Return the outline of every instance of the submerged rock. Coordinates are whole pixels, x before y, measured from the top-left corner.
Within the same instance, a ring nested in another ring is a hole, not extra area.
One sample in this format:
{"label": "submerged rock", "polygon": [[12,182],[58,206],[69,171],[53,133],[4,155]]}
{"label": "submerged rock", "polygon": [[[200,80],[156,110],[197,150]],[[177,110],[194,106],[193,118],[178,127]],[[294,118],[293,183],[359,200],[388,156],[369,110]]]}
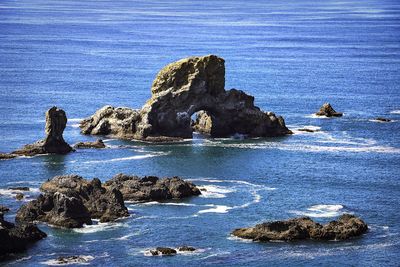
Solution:
{"label": "submerged rock", "polygon": [[204,111],[200,114],[198,123],[195,123],[195,129],[206,132],[213,137],[224,137],[233,135],[237,133],[253,137],[280,136],[292,133],[285,125],[283,118],[270,112],[264,112],[254,105],[254,97],[235,89],[225,91],[225,67],[223,58],[212,55],[207,56],[186,58],[170,64],[163,68],[156,77],[151,88],[152,96],[140,110],[135,110],[127,108],[117,108],[106,106],[99,110],[92,116],[82,121],[80,125],[83,134],[112,135],[122,138],[130,138],[152,141],[162,140],[166,137],[181,138],[192,138],[191,116],[197,112]]}
{"label": "submerged rock", "polygon": [[22,148],[11,153],[11,154],[20,155],[31,156],[39,154],[45,154],[49,153],[60,154],[67,154],[73,150],[64,140],[63,136],[63,132],[66,126],[67,122],[67,118],[65,112],[61,109],[56,108],[58,107],[51,107],[46,113],[46,124],[45,128],[46,138],[31,144],[26,145]]}
{"label": "submerged rock", "polygon": [[104,186],[113,189],[120,190],[125,200],[134,201],[155,201],[171,199],[179,199],[187,197],[201,195],[200,191],[193,183],[185,181],[178,177],[160,179],[160,178],[153,176],[146,176],[142,178],[135,176],[131,176],[123,174],[118,174],[110,180],[104,183]]}
{"label": "submerged rock", "polygon": [[391,122],[391,120],[386,118],[380,117],[378,117],[374,120],[381,122]]}
{"label": "submerged rock", "polygon": [[8,254],[13,253],[19,253],[24,251],[31,244],[46,237],[46,234],[39,229],[35,225],[29,224],[15,224],[5,221],[3,213],[9,209],[1,205],[0,220],[0,261]]}
{"label": "submerged rock", "polygon": [[105,222],[114,221],[119,218],[128,216],[129,215],[123,201],[123,197],[120,191],[116,189],[107,189],[102,186],[100,181],[96,178],[91,181],[88,181],[77,175],[66,175],[64,176],[57,176],[42,185],[41,189],[44,193],[39,196],[36,200],[31,201],[19,209],[16,216],[16,221],[29,222],[36,220],[46,222],[53,225],[68,228],[74,228],[81,227],[85,224],[92,224],[92,219],[100,219],[100,222]]}
{"label": "submerged rock", "polygon": [[77,256],[63,256],[59,257],[55,260],[53,260],[49,261],[50,265],[62,265],[81,264],[86,264],[93,260],[95,258],[92,256],[86,256],[81,255]]}
{"label": "submerged rock", "polygon": [[318,131],[319,130],[314,130],[306,128],[300,128],[302,129],[298,129],[298,131],[308,132],[313,133]]}
{"label": "submerged rock", "polygon": [[177,251],[175,249],[166,247],[157,247],[156,249],[152,250],[150,250],[150,253],[154,256],[158,256],[160,255],[165,256],[176,255],[177,253]]}
{"label": "submerged rock", "polygon": [[337,112],[336,112],[330,104],[331,103],[324,103],[320,109],[316,114],[318,116],[335,117],[339,117],[343,116],[343,113]]}
{"label": "submerged rock", "polygon": [[97,140],[93,142],[80,142],[74,145],[74,148],[82,149],[89,148],[96,148],[100,149],[101,148],[105,148],[106,146],[102,140],[100,139]]}
{"label": "submerged rock", "polygon": [[196,248],[189,246],[182,246],[178,248],[178,251],[183,252],[191,252],[196,251]]}
{"label": "submerged rock", "polygon": [[255,241],[285,240],[286,241],[306,239],[323,240],[343,240],[362,235],[367,232],[368,228],[367,224],[359,218],[353,215],[348,214],[344,214],[336,221],[331,221],[330,223],[323,225],[315,222],[307,217],[297,218],[284,221],[267,222],[248,228],[242,228],[234,230],[232,234],[240,238],[251,239]]}

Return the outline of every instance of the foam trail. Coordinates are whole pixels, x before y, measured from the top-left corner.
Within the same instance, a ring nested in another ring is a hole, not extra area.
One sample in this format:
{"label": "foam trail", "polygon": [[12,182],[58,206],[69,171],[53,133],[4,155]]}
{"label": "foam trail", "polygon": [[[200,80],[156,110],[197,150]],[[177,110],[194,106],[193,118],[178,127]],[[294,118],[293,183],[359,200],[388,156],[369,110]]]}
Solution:
{"label": "foam trail", "polygon": [[343,212],[342,213],[343,206],[339,204],[335,204],[331,205],[319,204],[321,205],[315,205],[308,208],[307,207],[307,211],[291,211],[289,212],[297,215],[310,217],[317,218],[327,218],[336,217],[342,214]]}
{"label": "foam trail", "polygon": [[198,212],[199,214],[206,213],[228,213],[229,210],[233,208],[228,206],[222,205],[217,205],[211,204],[209,205],[205,205],[208,206],[213,207],[213,208],[201,210]]}
{"label": "foam trail", "polygon": [[134,160],[138,160],[148,158],[162,156],[167,155],[171,152],[164,153],[164,152],[160,153],[154,154],[156,153],[151,154],[151,153],[143,155],[138,155],[127,157],[117,158],[106,160],[95,160],[83,162],[83,163],[87,164],[94,163],[101,163],[114,162],[125,161]]}
{"label": "foam trail", "polygon": [[94,233],[103,231],[112,230],[116,228],[123,227],[129,227],[125,224],[119,223],[99,223],[97,224],[89,225],[85,225],[81,228],[74,228],[73,231],[79,233]]}

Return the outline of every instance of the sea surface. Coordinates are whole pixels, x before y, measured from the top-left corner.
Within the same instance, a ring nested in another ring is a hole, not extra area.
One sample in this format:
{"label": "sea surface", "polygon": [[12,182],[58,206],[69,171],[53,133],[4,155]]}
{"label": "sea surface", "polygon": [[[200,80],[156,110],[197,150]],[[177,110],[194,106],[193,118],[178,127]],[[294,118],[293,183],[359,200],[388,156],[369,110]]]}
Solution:
{"label": "sea surface", "polygon": [[[63,136],[69,144],[97,138],[80,135],[78,122],[106,104],[140,108],[150,96],[150,86],[157,72],[166,64],[188,56],[214,54],[226,59],[226,88],[241,89],[254,96],[258,107],[283,116],[295,135],[279,138],[244,139],[239,138],[209,139],[195,133],[194,139],[174,144],[149,144],[103,137],[108,147],[101,150],[80,150],[65,156],[41,156],[21,158],[0,162],[0,203],[13,209],[5,218],[13,220],[18,207],[37,196],[40,184],[56,175],[78,174],[88,179],[99,177],[103,182],[118,173],[165,176],[181,176],[206,189],[202,196],[183,200],[141,204],[127,203],[131,216],[115,223],[99,224],[76,230],[55,229],[43,224],[38,225],[49,236],[5,264],[12,266],[31,266],[50,265],[59,256],[83,255],[94,265],[111,266],[399,266],[400,257],[400,2],[396,0],[335,1],[299,0],[280,1],[244,0],[201,0],[103,0],[99,1],[1,0],[0,5],[0,152],[8,152],[44,137],[44,112],[54,104],[65,110],[69,119]],[[353,213],[369,223],[369,232],[360,238],[339,242],[245,242],[229,235],[233,229],[271,220],[285,219],[306,215],[322,223],[335,219],[342,213]],[[170,257],[148,257],[146,251],[157,246],[177,247],[183,245],[198,247],[198,252]],[[336,110],[345,113],[342,118],[317,118],[313,115],[324,102],[330,102]],[[9,186],[29,186],[31,190],[24,201],[16,201]],[[378,116],[392,119],[391,123],[380,123],[373,120]],[[300,132],[300,128],[317,129],[315,133]]]}

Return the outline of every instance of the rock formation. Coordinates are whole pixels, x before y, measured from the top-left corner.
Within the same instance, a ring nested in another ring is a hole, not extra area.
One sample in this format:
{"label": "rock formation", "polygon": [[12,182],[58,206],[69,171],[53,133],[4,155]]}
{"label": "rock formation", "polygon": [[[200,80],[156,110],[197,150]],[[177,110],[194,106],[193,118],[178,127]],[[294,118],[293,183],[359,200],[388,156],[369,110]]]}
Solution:
{"label": "rock formation", "polygon": [[0,153],[0,160],[4,160],[11,159],[17,157],[17,155],[13,154],[4,153]]}
{"label": "rock formation", "polygon": [[1,206],[0,211],[0,260],[4,259],[5,256],[10,253],[16,253],[23,252],[31,244],[37,241],[46,237],[46,234],[40,230],[35,226],[31,224],[15,224],[8,222],[4,220],[4,212],[8,212],[8,208]]}
{"label": "rock formation", "polygon": [[335,117],[340,117],[344,114],[342,113],[336,112],[329,103],[324,103],[320,109],[316,114],[318,116]]}
{"label": "rock formation", "polygon": [[96,178],[91,181],[88,181],[77,175],[66,175],[64,176],[57,176],[42,185],[41,189],[44,193],[34,200],[21,207],[17,213],[16,218],[17,222],[31,222],[36,220],[46,222],[52,225],[68,228],[72,228],[81,227],[85,224],[92,224],[92,218],[96,219],[100,219],[100,222],[106,222],[113,221],[121,217],[125,217],[129,215],[127,209],[124,204],[121,192],[116,189],[107,189],[102,186],[100,180]]}
{"label": "rock formation", "polygon": [[123,174],[118,174],[110,180],[104,183],[104,186],[108,188],[120,190],[125,200],[132,201],[155,201],[171,199],[179,199],[187,197],[201,195],[200,191],[193,183],[185,181],[178,177],[159,179],[158,177],[148,176],[141,178],[137,176],[131,176]]}
{"label": "rock formation", "polygon": [[11,153],[12,154],[17,155],[34,156],[32,155],[52,153],[57,154],[65,154],[70,152],[73,150],[64,140],[63,136],[63,132],[66,126],[67,122],[67,118],[65,112],[61,109],[56,108],[58,107],[51,107],[46,113],[46,124],[45,128],[46,138],[38,141],[32,144],[26,145],[22,148]]}
{"label": "rock formation", "polygon": [[268,222],[256,225],[255,227],[235,229],[232,234],[240,238],[251,239],[255,241],[283,240],[287,241],[304,239],[325,240],[343,240],[362,235],[367,232],[368,228],[367,224],[356,216],[348,214],[344,214],[336,221],[331,221],[330,223],[323,225],[315,222],[307,217],[297,218],[285,221]]}
{"label": "rock formation", "polygon": [[74,145],[74,148],[80,149],[91,148],[104,148],[106,147],[104,143],[101,139],[99,139],[93,142],[80,142]]}
{"label": "rock formation", "polygon": [[177,251],[175,249],[166,247],[157,247],[156,249],[150,250],[151,255],[154,256],[167,256],[176,255],[177,253]]}
{"label": "rock formation", "polygon": [[264,112],[254,105],[254,98],[240,90],[232,89],[225,92],[225,68],[223,59],[213,55],[199,57],[191,57],[169,64],[160,71],[154,81],[151,88],[152,96],[140,110],[135,110],[127,108],[117,108],[106,106],[97,111],[93,116],[82,121],[80,125],[82,133],[87,134],[112,135],[122,138],[148,140],[152,141],[159,140],[165,140],[161,137],[192,138],[191,116],[197,112],[205,111],[201,114],[207,115],[207,122],[198,126],[204,128],[213,137],[224,137],[233,135],[237,133],[253,137],[280,136],[292,133],[286,128],[283,118],[270,112]]}

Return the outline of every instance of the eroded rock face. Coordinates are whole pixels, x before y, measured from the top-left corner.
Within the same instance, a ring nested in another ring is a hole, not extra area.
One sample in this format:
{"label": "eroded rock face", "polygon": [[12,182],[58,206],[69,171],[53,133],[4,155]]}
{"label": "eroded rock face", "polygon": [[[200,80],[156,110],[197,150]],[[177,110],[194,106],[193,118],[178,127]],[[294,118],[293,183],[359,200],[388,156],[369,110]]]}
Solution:
{"label": "eroded rock face", "polygon": [[45,131],[46,135],[45,139],[35,142],[36,143],[26,145],[22,148],[11,153],[11,154],[16,155],[20,155],[31,156],[39,154],[45,154],[49,153],[60,154],[67,154],[73,150],[70,145],[66,143],[63,137],[63,132],[66,126],[67,120],[66,114],[63,110],[56,107],[51,107],[46,113],[46,122]]}
{"label": "eroded rock face", "polygon": [[46,222],[56,226],[71,228],[81,227],[85,224],[92,224],[92,219],[100,219],[101,222],[109,222],[129,215],[127,209],[124,204],[121,192],[116,189],[107,189],[102,186],[100,180],[96,179],[88,181],[77,175],[66,175],[64,176],[57,176],[42,185],[41,189],[44,193],[34,200],[21,207],[17,213],[16,220],[22,222],[31,222],[36,220]]}
{"label": "eroded rock face", "polygon": [[214,137],[230,136],[236,133],[247,135],[251,137],[280,136],[292,133],[286,128],[283,118],[271,113],[264,112],[254,105],[254,98],[239,90],[233,89],[225,92],[225,68],[223,59],[213,55],[199,57],[191,57],[169,64],[160,71],[154,81],[151,88],[152,96],[140,110],[136,110],[124,108],[114,108],[108,105],[99,110],[91,117],[81,122],[82,134],[109,134],[124,138],[149,139],[165,136],[167,137],[192,138],[191,116],[195,113],[202,110],[211,118],[212,123],[205,123],[208,133]]}
{"label": "eroded rock face", "polygon": [[8,211],[8,208],[2,206],[0,213],[0,260],[10,253],[17,253],[22,252],[26,250],[27,246],[33,243],[46,237],[47,235],[35,226],[31,224],[15,224],[5,221],[3,215],[4,212]]}
{"label": "eroded rock face", "polygon": [[232,234],[240,238],[251,239],[255,241],[259,241],[282,240],[287,241],[304,239],[325,240],[343,240],[362,235],[367,232],[368,228],[367,224],[357,217],[349,214],[343,214],[337,221],[333,221],[325,225],[317,223],[307,217],[297,218],[285,221],[266,222],[249,228],[242,228],[234,230]]}
{"label": "eroded rock face", "polygon": [[123,174],[118,174],[110,180],[104,183],[104,186],[108,188],[120,190],[125,200],[134,201],[155,201],[171,199],[179,199],[187,197],[201,195],[200,191],[193,183],[185,181],[178,177],[160,179],[154,176],[146,176],[142,178],[135,176],[131,176]]}
{"label": "eroded rock face", "polygon": [[343,114],[344,113],[336,112],[330,104],[331,103],[324,103],[320,109],[316,114],[318,116],[335,117],[341,117]]}

